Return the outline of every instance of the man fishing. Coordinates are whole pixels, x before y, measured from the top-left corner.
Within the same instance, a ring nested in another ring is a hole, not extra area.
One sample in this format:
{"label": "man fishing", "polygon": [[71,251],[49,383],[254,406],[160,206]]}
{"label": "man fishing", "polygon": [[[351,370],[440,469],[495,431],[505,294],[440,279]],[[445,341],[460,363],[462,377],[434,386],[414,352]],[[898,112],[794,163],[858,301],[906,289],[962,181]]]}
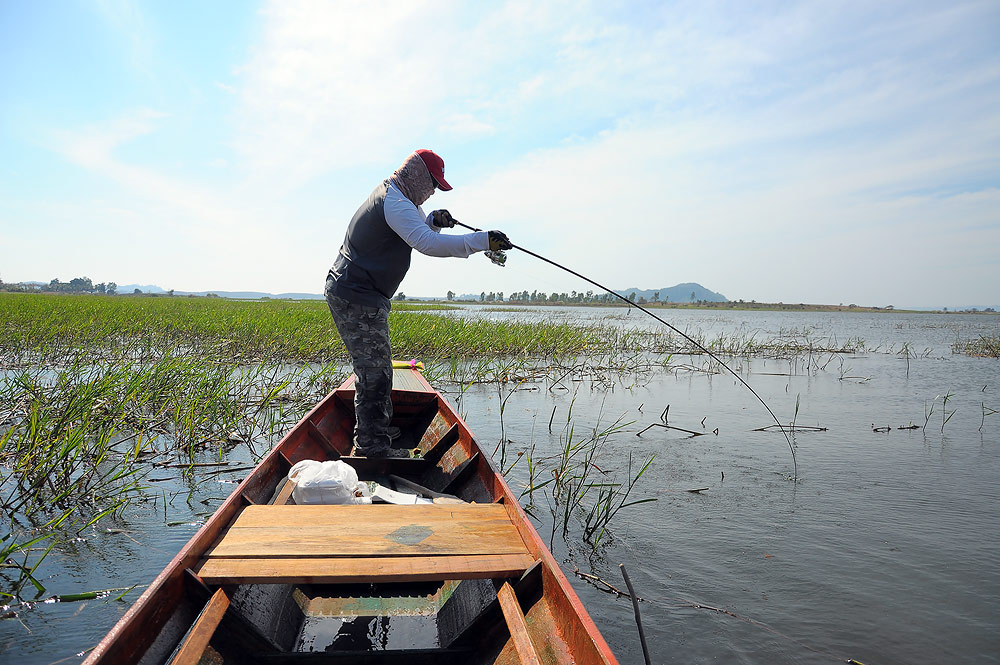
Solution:
{"label": "man fishing", "polygon": [[378,185],[353,216],[338,255],[327,277],[324,293],[336,326],[351,357],[356,378],[355,389],[356,430],[354,455],[381,457],[391,455],[391,438],[399,432],[389,426],[392,416],[391,396],[392,374],[388,321],[391,299],[409,268],[412,248],[429,256],[466,258],[475,252],[507,250],[512,246],[506,235],[499,231],[477,232],[460,235],[442,235],[439,229],[456,225],[448,210],[435,210],[425,216],[420,206],[438,189],[449,192],[452,188],[444,178],[444,161],[431,150],[421,149],[411,154],[391,176]]}

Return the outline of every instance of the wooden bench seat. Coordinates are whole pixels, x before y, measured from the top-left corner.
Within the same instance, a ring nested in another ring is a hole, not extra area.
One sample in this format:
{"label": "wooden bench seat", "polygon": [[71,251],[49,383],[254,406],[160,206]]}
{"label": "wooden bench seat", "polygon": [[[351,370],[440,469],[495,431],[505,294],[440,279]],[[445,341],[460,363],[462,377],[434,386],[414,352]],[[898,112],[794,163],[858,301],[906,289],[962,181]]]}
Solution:
{"label": "wooden bench seat", "polygon": [[209,584],[250,583],[343,583],[517,577],[534,562],[502,504],[430,505],[306,505],[248,505],[203,557],[196,573]]}

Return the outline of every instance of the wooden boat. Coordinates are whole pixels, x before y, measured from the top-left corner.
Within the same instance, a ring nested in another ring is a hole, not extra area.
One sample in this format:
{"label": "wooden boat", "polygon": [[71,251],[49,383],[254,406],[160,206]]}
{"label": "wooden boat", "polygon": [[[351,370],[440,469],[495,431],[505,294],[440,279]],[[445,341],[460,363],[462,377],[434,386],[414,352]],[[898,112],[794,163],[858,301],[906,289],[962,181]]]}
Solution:
{"label": "wooden boat", "polygon": [[[119,663],[432,663],[491,664],[498,663],[609,664],[617,661],[503,478],[464,422],[416,370],[394,370],[394,424],[403,431],[394,446],[412,449],[411,457],[377,459],[351,456],[354,415],[353,377],[327,396],[271,451],[161,573],[87,658],[84,665]],[[360,478],[406,491],[422,486],[426,495],[462,499],[423,505],[294,505],[287,473],[295,462],[340,459],[354,467]]]}

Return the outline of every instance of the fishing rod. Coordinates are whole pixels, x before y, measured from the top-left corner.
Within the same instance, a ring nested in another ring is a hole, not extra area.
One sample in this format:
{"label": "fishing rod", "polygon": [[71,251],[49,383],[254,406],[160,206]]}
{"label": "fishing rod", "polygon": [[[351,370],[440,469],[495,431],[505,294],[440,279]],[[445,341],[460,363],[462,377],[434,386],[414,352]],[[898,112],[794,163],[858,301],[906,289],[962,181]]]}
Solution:
{"label": "fishing rod", "polygon": [[[583,280],[612,295],[631,306],[636,308],[663,324],[720,364],[752,393],[778,425],[785,438],[793,458],[793,480],[797,480],[797,462],[794,447],[785,429],[769,406],[750,384],[711,351],[682,331],[662,318],[628,298],[584,275],[539,254],[510,242],[512,249],[516,249],[569,273]],[[482,230],[455,220],[452,216],[452,220],[457,225],[475,232],[481,232]]]}

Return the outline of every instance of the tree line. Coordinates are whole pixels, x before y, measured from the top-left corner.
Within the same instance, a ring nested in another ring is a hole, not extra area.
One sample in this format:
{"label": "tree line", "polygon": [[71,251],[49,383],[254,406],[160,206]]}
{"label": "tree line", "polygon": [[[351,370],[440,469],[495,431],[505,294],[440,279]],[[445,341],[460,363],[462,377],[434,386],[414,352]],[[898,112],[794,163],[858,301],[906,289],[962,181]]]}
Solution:
{"label": "tree line", "polygon": [[57,278],[53,279],[46,285],[27,284],[21,283],[8,284],[0,280],[0,290],[24,292],[34,292],[38,291],[47,292],[100,294],[109,295],[117,295],[118,285],[114,282],[101,282],[95,285],[89,277],[77,277],[67,282],[62,282]]}
{"label": "tree line", "polygon": [[[548,293],[535,290],[530,292],[526,290],[512,293],[506,296],[503,292],[483,292],[479,295],[478,302],[507,302],[523,304],[569,303],[584,304],[606,304],[619,302],[618,298],[609,293],[600,293],[596,294],[592,291],[580,292],[574,291],[561,293],[557,292]],[[659,291],[655,291],[650,299],[641,296],[636,298],[637,292],[633,291],[626,296],[638,304],[669,302],[669,295],[661,300]],[[447,291],[447,297],[448,301],[477,301],[473,298],[458,298],[453,291]],[[692,291],[691,302],[695,301],[696,294]]]}

